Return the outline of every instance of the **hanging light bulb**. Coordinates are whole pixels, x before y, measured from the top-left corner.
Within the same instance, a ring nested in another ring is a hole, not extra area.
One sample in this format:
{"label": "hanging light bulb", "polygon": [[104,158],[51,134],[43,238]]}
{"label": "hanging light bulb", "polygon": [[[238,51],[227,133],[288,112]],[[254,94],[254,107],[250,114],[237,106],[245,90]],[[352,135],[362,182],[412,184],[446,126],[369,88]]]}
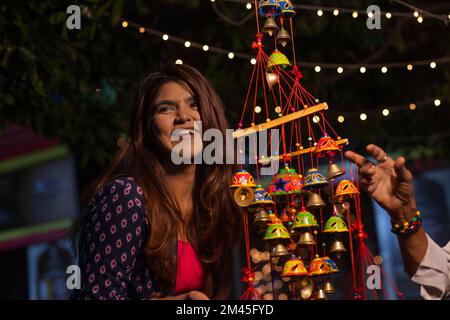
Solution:
{"label": "hanging light bulb", "polygon": [[353,11],[352,16],[352,17],[356,19],[358,16],[358,12],[357,11]]}
{"label": "hanging light bulb", "polygon": [[333,15],[336,16],[340,15],[339,14],[339,10],[337,9],[336,9],[333,11]]}
{"label": "hanging light bulb", "polygon": [[430,68],[434,69],[434,67],[435,69],[437,65],[436,64],[433,60],[430,64]]}
{"label": "hanging light bulb", "polygon": [[386,13],[386,18],[389,19],[392,17],[392,14],[389,12]]}
{"label": "hanging light bulb", "polygon": [[315,72],[320,72],[321,71],[321,67],[319,66],[315,66]]}
{"label": "hanging light bulb", "polygon": [[363,122],[364,121],[367,119],[367,115],[365,113],[361,113],[360,118]]}
{"label": "hanging light bulb", "polygon": [[383,116],[388,116],[390,112],[389,111],[386,107],[385,110],[384,108],[382,112]]}
{"label": "hanging light bulb", "polygon": [[162,37],[163,40],[166,41],[170,38],[169,37],[167,34],[164,34]]}

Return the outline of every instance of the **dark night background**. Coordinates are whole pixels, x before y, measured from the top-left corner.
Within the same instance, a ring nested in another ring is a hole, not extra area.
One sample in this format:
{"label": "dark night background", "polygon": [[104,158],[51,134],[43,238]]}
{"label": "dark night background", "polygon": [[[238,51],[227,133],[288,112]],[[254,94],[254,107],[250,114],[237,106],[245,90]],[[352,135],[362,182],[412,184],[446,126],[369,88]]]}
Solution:
{"label": "dark night background", "polygon": [[[245,1],[174,0],[156,1],[133,0],[85,1],[44,1],[4,1],[0,3],[0,133],[9,123],[31,128],[37,133],[50,139],[56,138],[68,147],[75,160],[77,188],[80,198],[85,187],[107,164],[118,147],[117,142],[126,130],[128,109],[133,91],[138,79],[156,63],[178,59],[199,69],[212,82],[225,103],[227,115],[232,127],[236,127],[241,112],[252,67],[248,59],[235,58],[231,60],[224,55],[192,48],[145,33],[141,34],[134,28],[120,26],[123,19],[184,39],[252,55],[251,43],[256,34],[253,10],[245,9]],[[342,137],[349,137],[351,150],[361,151],[369,143],[377,143],[391,153],[405,155],[417,178],[432,170],[448,170],[450,134],[450,62],[438,63],[434,70],[425,64],[407,72],[406,63],[420,60],[432,61],[442,57],[450,57],[450,24],[424,16],[424,23],[418,23],[412,16],[412,11],[391,1],[319,1],[307,0],[297,4],[360,9],[376,3],[383,11],[411,13],[411,17],[382,18],[381,30],[368,30],[365,17],[352,18],[350,13],[342,12],[336,17],[326,10],[321,18],[314,11],[298,9],[295,21],[297,60],[303,76],[302,85],[322,101],[326,101],[330,107],[326,117]],[[7,299],[27,298],[26,253],[18,249],[1,252],[0,298]],[[405,62],[401,68],[391,68],[384,74],[378,69],[368,69],[365,74],[347,68],[339,75],[334,68],[323,68],[318,74],[312,67],[302,67],[302,61],[329,64],[375,64]],[[450,2],[445,0],[427,1],[410,1],[413,5],[436,14],[450,15]],[[82,9],[81,30],[67,30],[66,25],[66,7],[77,3]],[[367,232],[374,234],[373,210],[369,199],[363,197],[363,208],[367,209]],[[448,207],[443,206],[447,211],[446,221],[436,233],[448,230]],[[381,110],[386,107],[392,110],[388,118],[382,115]],[[366,122],[358,119],[362,111],[368,115]],[[338,114],[345,117],[344,123],[337,123]],[[412,102],[418,106],[414,112],[408,108]],[[440,106],[433,105],[435,98],[440,100]],[[423,198],[429,189],[421,188]]]}

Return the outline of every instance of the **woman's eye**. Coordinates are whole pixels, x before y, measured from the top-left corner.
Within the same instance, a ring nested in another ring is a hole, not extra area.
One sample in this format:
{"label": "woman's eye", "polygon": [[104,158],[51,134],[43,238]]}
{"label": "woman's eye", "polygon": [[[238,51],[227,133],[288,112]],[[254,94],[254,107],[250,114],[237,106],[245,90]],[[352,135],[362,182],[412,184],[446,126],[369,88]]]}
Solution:
{"label": "woman's eye", "polygon": [[191,108],[196,109],[198,109],[199,105],[198,107],[198,103],[192,103],[191,106]]}
{"label": "woman's eye", "polygon": [[160,108],[159,106],[158,112],[168,112],[174,110],[174,107],[172,106],[161,106]]}

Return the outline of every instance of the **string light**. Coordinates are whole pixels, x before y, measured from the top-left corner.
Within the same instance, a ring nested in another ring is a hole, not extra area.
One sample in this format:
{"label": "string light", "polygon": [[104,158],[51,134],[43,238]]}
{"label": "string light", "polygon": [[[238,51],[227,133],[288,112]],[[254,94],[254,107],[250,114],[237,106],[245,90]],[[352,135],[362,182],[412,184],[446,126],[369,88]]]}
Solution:
{"label": "string light", "polygon": [[358,12],[357,11],[353,11],[352,16],[352,17],[356,19],[358,16]]}
{"label": "string light", "polygon": [[421,23],[423,22],[423,17],[421,16],[420,15],[417,19],[418,22]]}
{"label": "string light", "polygon": [[[250,54],[244,53],[235,53],[231,51],[217,47],[213,47],[194,42],[184,39],[176,37],[173,37],[154,29],[141,26],[131,21],[123,20],[122,23],[122,27],[132,27],[142,33],[148,33],[148,34],[160,37],[165,41],[171,41],[184,44],[187,47],[192,47],[220,54],[227,54],[230,59],[237,57],[250,60],[254,64],[251,59],[253,58]],[[387,63],[381,64],[383,66],[387,68],[403,68],[406,64],[408,72],[412,70],[413,66],[427,66],[433,69],[437,66],[437,63],[450,63],[450,56],[448,57],[443,57],[435,59],[422,60],[418,61],[413,61],[409,63],[405,62]],[[337,73],[342,73],[345,68],[352,69],[359,69],[361,73],[365,73],[367,69],[376,69],[380,68],[380,62],[376,64],[367,64],[363,66],[356,64],[344,64],[337,68]],[[327,63],[319,64],[312,62],[302,61],[301,66],[305,68],[312,68],[317,72],[321,72],[323,68],[332,69],[336,68],[336,63]]]}
{"label": "string light", "polygon": [[419,17],[419,12],[418,11],[414,11],[414,13],[413,14],[415,18]]}
{"label": "string light", "polygon": [[175,65],[176,64],[182,65],[183,63],[184,62],[180,59],[178,59],[175,61]]}
{"label": "string light", "polygon": [[384,65],[381,69],[382,74],[383,73],[387,73],[388,72],[388,68],[385,66]]}
{"label": "string light", "polygon": [[250,61],[252,65],[255,65],[257,61],[255,58],[252,58]]}
{"label": "string light", "polygon": [[252,4],[251,3],[247,3],[246,6],[247,9],[250,10],[252,9]]}
{"label": "string light", "polygon": [[322,15],[323,17],[323,11],[319,9],[317,12],[317,15],[321,17]]}
{"label": "string light", "polygon": [[389,115],[389,111],[386,107],[385,110],[384,108],[382,112],[383,116],[388,116]]}
{"label": "string light", "polygon": [[442,103],[441,102],[439,99],[435,99],[434,101],[434,105],[437,106],[438,106]]}
{"label": "string light", "polygon": [[334,9],[333,11],[333,15],[336,16],[340,15],[339,14],[339,10],[338,9]]}
{"label": "string light", "polygon": [[313,122],[315,123],[319,123],[320,121],[320,117],[316,115],[313,117]]}
{"label": "string light", "polygon": [[256,106],[255,108],[255,112],[258,113],[262,112],[260,111],[262,110],[260,106]]}
{"label": "string light", "polygon": [[413,111],[414,110],[417,108],[416,104],[412,103],[409,105],[409,109]]}
{"label": "string light", "polygon": [[374,12],[368,12],[368,14],[367,14],[369,18],[372,18],[374,16],[373,13]]}
{"label": "string light", "polygon": [[392,17],[392,14],[389,12],[386,13],[386,18],[389,19]]}
{"label": "string light", "polygon": [[363,122],[364,121],[367,119],[367,115],[365,113],[361,113],[360,118]]}
{"label": "string light", "polygon": [[340,115],[338,117],[338,121],[339,123],[343,123],[345,120],[344,116]]}

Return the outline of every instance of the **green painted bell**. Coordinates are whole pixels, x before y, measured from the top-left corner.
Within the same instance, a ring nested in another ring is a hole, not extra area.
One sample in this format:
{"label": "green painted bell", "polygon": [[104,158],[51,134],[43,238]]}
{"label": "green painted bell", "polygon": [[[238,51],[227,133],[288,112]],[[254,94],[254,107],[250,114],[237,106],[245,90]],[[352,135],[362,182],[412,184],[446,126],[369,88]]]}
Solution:
{"label": "green painted bell", "polygon": [[343,219],[337,216],[332,216],[326,221],[324,229],[323,233],[324,232],[330,233],[339,232],[348,232],[348,229]]}
{"label": "green painted bell", "polygon": [[270,71],[276,69],[277,66],[282,68],[285,69],[292,66],[291,65],[291,64],[286,56],[277,49],[275,49],[268,59],[267,69]]}
{"label": "green painted bell", "polygon": [[309,212],[304,208],[302,208],[300,212],[298,212],[295,218],[294,223],[292,227],[293,229],[304,228],[314,227],[318,227],[319,225],[315,218],[313,214]]}
{"label": "green painted bell", "polygon": [[295,169],[287,167],[280,170],[278,174],[272,179],[271,183],[268,188],[268,193],[272,196],[277,196],[291,194],[301,194],[302,192],[303,184],[302,180],[302,176],[296,173]]}
{"label": "green painted bell", "polygon": [[275,240],[290,239],[290,236],[286,228],[281,224],[276,223],[274,224],[270,224],[267,228],[265,232],[264,240]]}

